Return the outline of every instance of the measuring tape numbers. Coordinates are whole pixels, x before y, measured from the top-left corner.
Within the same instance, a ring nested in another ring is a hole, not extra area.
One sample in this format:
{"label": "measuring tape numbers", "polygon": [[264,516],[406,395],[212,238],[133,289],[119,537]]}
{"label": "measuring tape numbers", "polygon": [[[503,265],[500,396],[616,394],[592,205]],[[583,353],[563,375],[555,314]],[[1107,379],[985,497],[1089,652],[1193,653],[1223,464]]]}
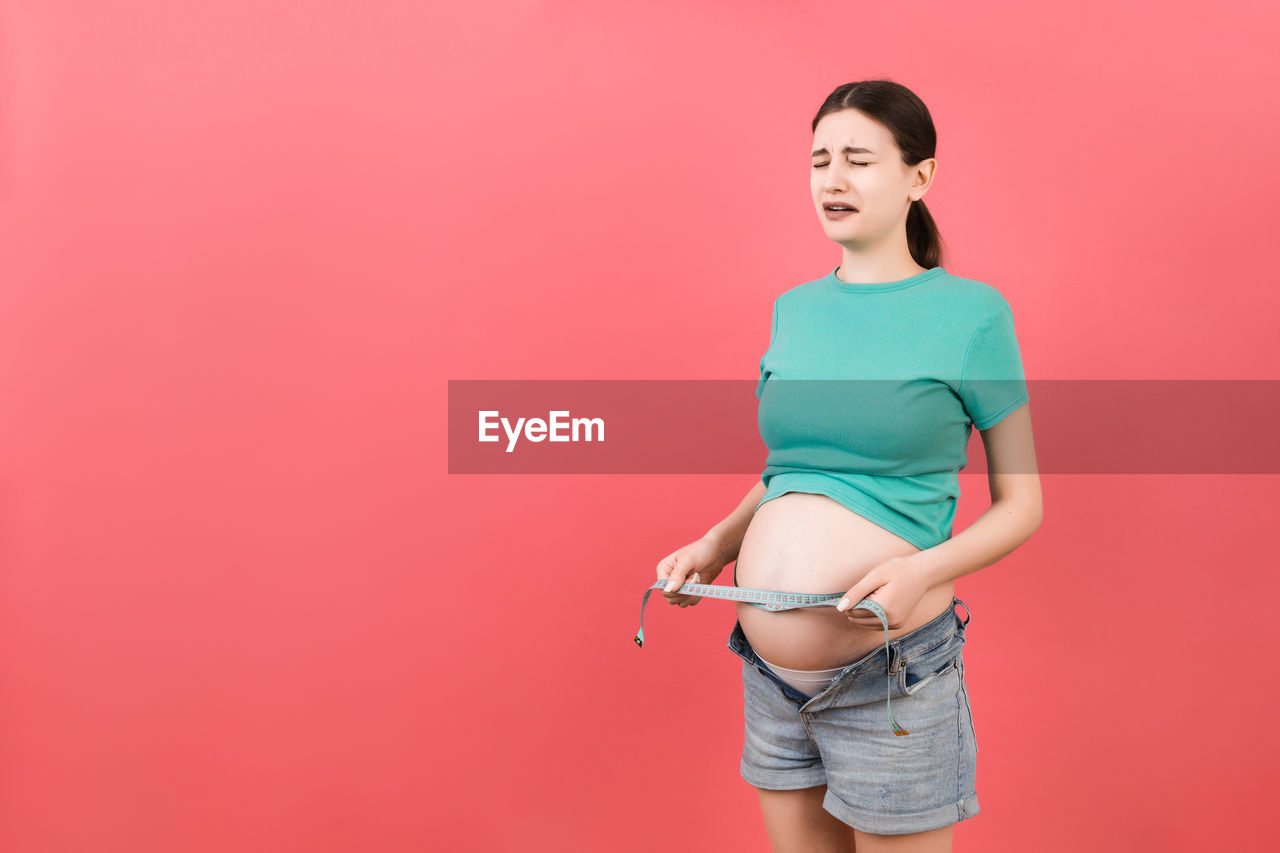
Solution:
{"label": "measuring tape numbers", "polygon": [[[692,583],[686,583],[673,592],[696,596],[744,602],[769,611],[779,611],[802,608],[829,606],[833,607],[844,597],[844,593],[819,594],[786,592],[730,586]],[[885,630],[886,663],[889,659],[889,631],[886,614],[878,603],[869,599],[863,599],[850,609],[867,609],[879,618]],[[642,647],[644,640],[644,611],[650,596],[656,590],[664,590],[667,580],[659,580],[644,591],[640,617],[640,628],[633,638],[638,647]],[[886,705],[890,724],[894,734],[900,736],[910,734],[893,719],[890,707],[892,676],[887,674],[887,690]]]}

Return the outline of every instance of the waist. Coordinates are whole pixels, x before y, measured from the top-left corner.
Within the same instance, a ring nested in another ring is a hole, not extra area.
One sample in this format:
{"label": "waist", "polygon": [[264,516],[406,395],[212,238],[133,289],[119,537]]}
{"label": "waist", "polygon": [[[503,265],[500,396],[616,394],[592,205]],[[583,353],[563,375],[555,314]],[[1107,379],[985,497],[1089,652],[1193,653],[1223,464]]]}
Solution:
{"label": "waist", "polygon": [[[891,558],[919,552],[919,548],[825,495],[795,492],[779,496],[760,507],[748,528],[733,569],[734,586],[802,593],[845,593],[877,565]],[[771,612],[745,603],[737,603],[738,619],[746,636],[763,657],[786,668],[813,670],[845,665],[873,651],[885,643],[884,629],[868,630],[852,625],[847,614],[829,607]],[[901,626],[889,630],[890,641],[934,621],[952,604],[954,581],[930,588]]]}
{"label": "waist", "polygon": [[[845,666],[871,654],[886,644],[886,634],[881,624],[866,629],[852,624],[847,614],[832,607],[819,607],[780,611],[771,611],[740,602],[735,605],[740,629],[761,656],[783,667],[799,670],[816,670]],[[955,582],[948,582],[929,589],[900,627],[888,629],[887,641],[891,643],[906,636],[911,643],[928,642],[931,638],[915,633],[931,625],[946,625],[944,617],[954,602]]]}

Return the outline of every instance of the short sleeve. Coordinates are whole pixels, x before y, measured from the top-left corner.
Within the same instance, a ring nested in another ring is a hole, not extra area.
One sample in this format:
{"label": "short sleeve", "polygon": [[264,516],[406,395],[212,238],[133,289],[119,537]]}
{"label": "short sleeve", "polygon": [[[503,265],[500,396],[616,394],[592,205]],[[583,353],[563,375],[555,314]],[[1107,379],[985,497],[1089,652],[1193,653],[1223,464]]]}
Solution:
{"label": "short sleeve", "polygon": [[778,299],[775,299],[774,303],[771,329],[769,343],[760,361],[760,373],[756,391],[757,399],[761,398],[765,384],[771,371],[765,368],[765,362],[776,338],[778,322]]}
{"label": "short sleeve", "polygon": [[976,330],[965,353],[957,392],[975,427],[984,430],[996,424],[1007,415],[1030,400],[1011,308],[1006,304],[989,315]]}

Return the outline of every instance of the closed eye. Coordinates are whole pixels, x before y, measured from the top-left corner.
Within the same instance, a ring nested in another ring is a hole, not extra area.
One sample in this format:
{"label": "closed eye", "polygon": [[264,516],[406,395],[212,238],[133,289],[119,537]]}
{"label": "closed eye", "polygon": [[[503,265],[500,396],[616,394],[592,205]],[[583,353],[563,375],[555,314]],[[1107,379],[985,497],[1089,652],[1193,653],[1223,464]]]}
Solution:
{"label": "closed eye", "polygon": [[[871,164],[864,162],[850,161],[851,165],[864,166],[868,166]],[[829,164],[824,163],[822,164],[813,164],[813,169],[822,168]]]}

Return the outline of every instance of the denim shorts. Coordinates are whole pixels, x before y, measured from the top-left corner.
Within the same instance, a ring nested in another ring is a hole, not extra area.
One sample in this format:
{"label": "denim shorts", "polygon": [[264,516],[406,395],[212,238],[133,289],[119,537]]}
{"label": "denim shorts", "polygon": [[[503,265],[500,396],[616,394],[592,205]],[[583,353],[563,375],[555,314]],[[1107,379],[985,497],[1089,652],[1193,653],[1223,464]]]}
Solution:
{"label": "denim shorts", "polygon": [[[977,743],[964,676],[962,649],[971,615],[965,603],[954,597],[950,608],[926,624],[895,639],[845,667],[825,688],[810,698],[787,683],[759,659],[736,621],[727,647],[742,658],[745,732],[740,771],[743,780],[760,789],[785,790],[827,785],[822,808],[843,822],[865,833],[889,835],[915,833],[946,826],[976,815],[979,810],[975,787]],[[896,736],[889,721],[890,707],[893,717],[909,734]],[[963,622],[954,610],[959,603],[968,615]]]}

